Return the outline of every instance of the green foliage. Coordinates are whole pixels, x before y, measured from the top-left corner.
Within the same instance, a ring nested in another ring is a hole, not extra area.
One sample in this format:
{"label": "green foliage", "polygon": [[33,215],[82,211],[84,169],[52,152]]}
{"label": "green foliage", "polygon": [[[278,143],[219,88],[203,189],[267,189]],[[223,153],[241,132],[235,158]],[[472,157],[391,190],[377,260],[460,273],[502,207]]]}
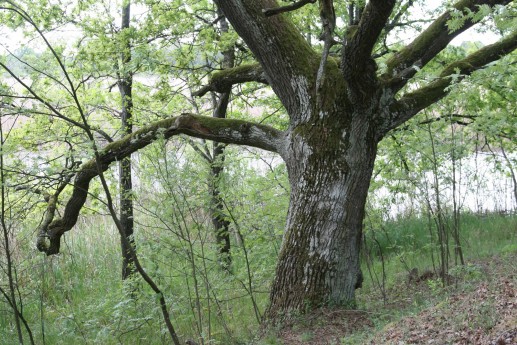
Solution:
{"label": "green foliage", "polygon": [[[155,295],[139,278],[122,283],[117,275],[120,258],[119,236],[105,216],[105,193],[96,179],[89,188],[89,199],[76,228],[65,236],[61,255],[47,258],[35,255],[32,241],[45,210],[44,196],[33,191],[54,192],[66,173],[93,156],[92,143],[81,127],[84,116],[95,135],[96,144],[102,149],[108,143],[101,130],[114,139],[120,136],[118,120],[121,100],[116,90],[120,76],[133,75],[134,124],[135,128],[189,111],[211,116],[214,106],[211,97],[193,98],[191,93],[207,81],[220,66],[224,51],[233,50],[236,64],[243,66],[255,62],[250,52],[232,28],[224,32],[213,22],[217,17],[213,1],[137,1],[131,27],[120,31],[120,1],[16,1],[51,43],[53,53],[28,21],[14,11],[0,11],[0,24],[25,37],[12,53],[2,50],[1,62],[28,86],[22,88],[5,70],[0,73],[0,112],[8,139],[3,145],[9,205],[16,246],[15,259],[23,311],[38,340],[51,344],[160,344],[167,341]],[[277,156],[259,155],[256,150],[226,147],[223,172],[217,181],[224,202],[223,214],[230,223],[232,250],[231,274],[221,271],[217,261],[217,247],[210,217],[210,165],[199,152],[211,152],[213,145],[206,142],[180,138],[166,142],[162,139],[133,155],[135,179],[134,192],[137,251],[144,267],[162,289],[180,337],[213,344],[244,343],[256,337],[261,314],[265,309],[284,230],[289,198],[289,183],[285,166]],[[371,256],[371,272],[379,273],[386,269],[388,286],[395,286],[402,273],[414,267],[422,269],[432,267],[430,256],[437,252],[435,218],[423,217],[437,210],[429,177],[436,177],[446,225],[453,225],[451,189],[457,178],[451,174],[451,161],[460,162],[482,151],[493,150],[494,171],[508,175],[516,168],[517,133],[515,52],[464,80],[455,65],[453,77],[463,83],[451,85],[449,99],[427,110],[380,144],[365,227],[365,249]],[[479,216],[467,212],[461,215],[462,235],[468,257],[515,252],[515,217]],[[234,87],[228,117],[251,120],[284,130],[289,128],[289,119],[282,104],[265,85],[250,83]],[[504,32],[515,28],[517,6],[513,4],[491,10],[483,5],[473,12],[455,12],[448,24],[452,32],[467,20],[478,21],[487,14],[492,19],[486,24]],[[434,80],[448,64],[478,50],[476,42],[446,49],[417,75],[418,79],[406,89]],[[311,45],[321,50],[318,6],[309,5],[288,14]],[[448,273],[463,280],[478,279],[482,272],[476,265],[455,266]],[[337,23],[336,36],[343,37],[347,19],[346,6],[339,6],[336,13],[344,20]],[[5,304],[0,315],[0,332],[13,329]],[[410,17],[409,2],[398,2],[392,18],[400,12],[402,21]],[[114,168],[105,173],[111,190],[116,193],[117,172]],[[485,188],[477,171],[466,171],[478,191]],[[481,309],[479,323],[491,327],[493,319],[487,309]],[[71,184],[61,194],[58,213],[72,192]],[[439,294],[441,287],[437,280],[429,280],[430,289]],[[121,62],[130,42],[131,62]],[[364,291],[374,290],[374,281],[366,278]],[[310,341],[315,335],[306,331],[301,340]],[[385,46],[379,43],[374,52],[384,54]],[[505,161],[499,153],[503,149],[511,154]],[[71,33],[69,41],[62,39],[62,31]],[[273,335],[265,343],[280,344]],[[9,332],[7,342],[16,338]]]}

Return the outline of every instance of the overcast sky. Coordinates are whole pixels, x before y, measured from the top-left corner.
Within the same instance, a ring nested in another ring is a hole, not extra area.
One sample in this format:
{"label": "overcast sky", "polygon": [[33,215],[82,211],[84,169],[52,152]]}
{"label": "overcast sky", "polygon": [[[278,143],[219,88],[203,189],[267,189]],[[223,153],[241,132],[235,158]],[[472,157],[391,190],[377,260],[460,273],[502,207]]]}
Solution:
{"label": "overcast sky", "polygon": [[[21,32],[15,32],[6,28],[0,27],[0,35],[3,39],[0,43],[0,54],[6,54],[6,48],[13,52],[19,47],[21,42],[28,42]],[[486,45],[496,41],[500,38],[497,34],[489,32],[483,33],[478,33],[475,31],[475,27],[463,33],[453,40],[451,44],[455,45],[459,45],[466,41],[479,41]],[[72,42],[80,37],[80,32],[76,30],[71,26],[64,26],[54,32],[48,33],[45,36],[51,40],[65,40]],[[433,10],[439,7],[444,2],[440,0],[431,0],[429,1],[423,1],[413,7],[412,12],[416,19],[426,16],[423,9]],[[396,39],[409,43],[415,37],[417,33],[404,32],[406,33],[400,33]],[[133,17],[137,17],[141,15],[136,7],[132,9]],[[110,8],[116,8],[115,5]],[[32,47],[34,48],[34,43]]]}

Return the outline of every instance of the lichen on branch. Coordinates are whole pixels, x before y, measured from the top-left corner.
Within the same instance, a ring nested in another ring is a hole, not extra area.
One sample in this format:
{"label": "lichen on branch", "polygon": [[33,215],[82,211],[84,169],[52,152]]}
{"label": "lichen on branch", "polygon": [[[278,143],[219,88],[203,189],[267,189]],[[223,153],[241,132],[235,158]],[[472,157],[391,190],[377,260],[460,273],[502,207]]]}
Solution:
{"label": "lichen on branch", "polygon": [[505,38],[493,44],[484,47],[462,59],[454,62],[444,68],[437,79],[422,87],[406,94],[393,104],[392,113],[397,115],[392,119],[387,127],[387,131],[395,128],[415,115],[421,110],[436,102],[448,94],[448,88],[454,81],[458,81],[478,70],[483,68],[488,64],[495,61],[517,49],[517,29]]}
{"label": "lichen on branch", "polygon": [[119,161],[160,138],[167,139],[175,135],[184,134],[194,137],[213,140],[225,143],[251,146],[282,154],[285,150],[285,133],[272,127],[241,120],[215,118],[185,113],[179,116],[162,120],[140,129],[115,142],[109,144],[100,151],[98,160],[92,159],[81,166],[77,172],[73,184],[72,195],[66,204],[64,213],[62,218],[52,220],[58,200],[51,200],[48,205],[48,214],[51,218],[47,219],[38,232],[37,248],[48,255],[59,253],[61,236],[66,232],[72,229],[76,223],[80,212],[87,198],[90,181],[99,174],[99,169],[106,171],[112,163]]}
{"label": "lichen on branch", "polygon": [[200,97],[211,91],[222,93],[230,91],[230,90],[233,85],[249,82],[256,82],[268,84],[266,75],[262,68],[257,62],[253,64],[248,64],[215,72],[211,75],[208,84],[193,93],[193,96]]}
{"label": "lichen on branch", "polygon": [[456,30],[450,31],[447,23],[452,17],[452,11],[458,10],[475,12],[480,5],[487,5],[491,6],[508,4],[511,0],[461,0],[456,3],[451,11],[447,11],[439,17],[425,30],[408,45],[393,55],[386,63],[387,67],[387,71],[382,77],[387,87],[391,88],[395,92],[403,88],[412,77],[423,67],[445,48],[454,38],[474,25],[475,23],[470,19],[465,20],[462,26]]}

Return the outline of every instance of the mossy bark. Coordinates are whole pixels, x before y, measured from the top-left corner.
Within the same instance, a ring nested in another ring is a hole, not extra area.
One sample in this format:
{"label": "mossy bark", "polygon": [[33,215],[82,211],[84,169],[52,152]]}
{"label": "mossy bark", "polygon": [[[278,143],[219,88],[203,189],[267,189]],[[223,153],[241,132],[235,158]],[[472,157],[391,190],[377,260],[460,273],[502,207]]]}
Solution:
{"label": "mossy bark", "polygon": [[98,166],[104,172],[112,163],[122,160],[138,150],[152,143],[158,138],[167,139],[175,135],[187,133],[192,136],[227,143],[240,144],[252,146],[275,152],[284,155],[286,144],[285,133],[268,126],[239,120],[221,119],[185,114],[179,116],[162,120],[140,129],[104,147],[99,154],[99,166],[94,158],[83,164],[75,176],[72,195],[67,202],[62,218],[48,220],[38,231],[37,247],[41,251],[51,255],[59,253],[61,236],[66,232],[72,229],[76,223],[80,212],[87,198],[90,181],[99,174]]}
{"label": "mossy bark", "polygon": [[[133,203],[132,194],[133,190],[132,183],[132,169],[131,154],[119,162],[119,219],[125,239],[121,239],[122,268],[121,269],[122,279],[125,280],[135,273],[134,260],[127,245],[135,247],[134,235]],[[132,72],[126,71],[131,61],[131,44],[128,35],[123,37],[119,70],[119,76],[118,85],[121,98],[121,129],[124,136],[132,133],[132,125],[133,99],[132,95],[133,83],[133,79]],[[129,29],[130,23],[130,12],[131,6],[129,1],[122,6],[122,30]]]}
{"label": "mossy bark", "polygon": [[292,311],[298,312],[324,305],[349,306],[355,304],[355,290],[360,283],[359,253],[365,204],[376,153],[378,140],[374,129],[368,121],[370,114],[344,116],[348,109],[338,108],[337,112],[329,114],[329,118],[341,117],[349,119],[331,127],[324,121],[313,124],[310,131],[299,131],[291,136],[289,155],[286,161],[291,188],[291,197],[284,239],[271,292],[270,304],[265,316],[270,319],[282,318]]}

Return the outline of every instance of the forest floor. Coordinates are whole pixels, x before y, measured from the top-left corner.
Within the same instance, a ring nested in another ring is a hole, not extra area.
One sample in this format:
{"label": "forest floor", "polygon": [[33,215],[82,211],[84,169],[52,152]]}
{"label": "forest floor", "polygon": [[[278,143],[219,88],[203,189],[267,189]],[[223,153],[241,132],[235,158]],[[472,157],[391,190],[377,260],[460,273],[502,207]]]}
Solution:
{"label": "forest floor", "polygon": [[400,275],[399,281],[386,291],[386,303],[379,292],[359,293],[358,298],[366,310],[359,311],[328,309],[320,310],[310,315],[298,318],[291,324],[286,324],[274,336],[275,340],[265,343],[290,345],[299,344],[315,345],[332,344],[338,345],[347,344],[485,344],[503,345],[517,344],[517,252],[507,254],[470,262],[463,268],[455,272],[452,284],[445,289],[441,287],[440,281],[427,272],[412,278],[406,273]]}

